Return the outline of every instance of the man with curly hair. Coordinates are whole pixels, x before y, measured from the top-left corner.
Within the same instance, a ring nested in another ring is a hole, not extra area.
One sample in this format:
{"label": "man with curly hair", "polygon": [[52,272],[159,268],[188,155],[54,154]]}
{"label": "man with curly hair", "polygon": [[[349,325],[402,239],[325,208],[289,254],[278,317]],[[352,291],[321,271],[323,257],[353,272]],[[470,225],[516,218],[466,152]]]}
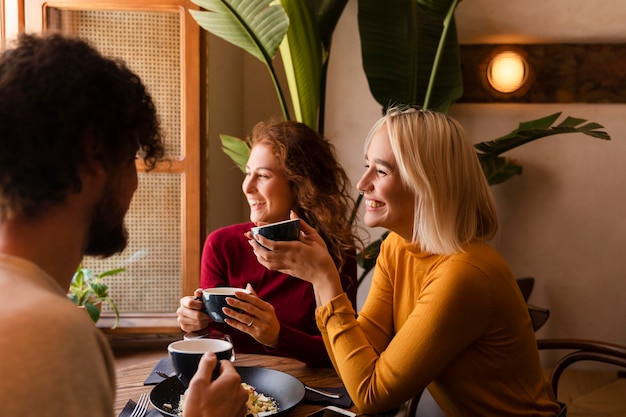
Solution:
{"label": "man with curly hair", "polygon": [[[86,315],[67,299],[66,293],[74,272],[85,254],[105,257],[122,251],[128,242],[124,218],[138,184],[135,160],[139,156],[150,170],[164,156],[164,150],[154,104],[140,79],[121,62],[104,57],[84,41],[56,34],[45,36],[21,34],[15,47],[0,54],[0,335],[0,407],[2,416],[113,416],[115,381],[112,352],[106,340]],[[242,416],[247,395],[241,386],[239,376],[228,361],[224,361],[220,377],[211,383],[211,374],[216,362],[215,356],[207,354],[190,386],[185,416]]]}

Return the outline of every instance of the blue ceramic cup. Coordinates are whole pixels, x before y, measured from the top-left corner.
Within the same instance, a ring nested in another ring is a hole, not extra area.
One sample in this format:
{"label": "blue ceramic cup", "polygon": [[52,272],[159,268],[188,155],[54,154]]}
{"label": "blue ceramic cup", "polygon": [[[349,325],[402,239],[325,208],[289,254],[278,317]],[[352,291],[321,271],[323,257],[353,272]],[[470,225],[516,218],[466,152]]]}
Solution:
{"label": "blue ceramic cup", "polygon": [[261,235],[268,239],[276,241],[289,241],[298,240],[300,235],[300,219],[294,219],[258,226],[251,228],[252,234],[256,241],[257,235]]}
{"label": "blue ceramic cup", "polygon": [[168,345],[168,351],[172,365],[175,370],[180,381],[187,387],[190,381],[197,371],[200,360],[206,352],[213,352],[216,356],[218,361],[216,367],[213,372],[212,379],[216,379],[219,374],[221,360],[227,360],[234,361],[234,349],[231,341],[218,339],[205,338],[197,339],[179,340]]}
{"label": "blue ceramic cup", "polygon": [[216,287],[203,290],[202,300],[203,300],[205,309],[213,321],[223,323],[225,318],[227,317],[223,312],[223,307],[228,307],[234,310],[239,311],[239,310],[229,306],[226,301],[226,298],[231,297],[236,298],[235,292],[237,291],[249,293],[247,289],[232,287]]}

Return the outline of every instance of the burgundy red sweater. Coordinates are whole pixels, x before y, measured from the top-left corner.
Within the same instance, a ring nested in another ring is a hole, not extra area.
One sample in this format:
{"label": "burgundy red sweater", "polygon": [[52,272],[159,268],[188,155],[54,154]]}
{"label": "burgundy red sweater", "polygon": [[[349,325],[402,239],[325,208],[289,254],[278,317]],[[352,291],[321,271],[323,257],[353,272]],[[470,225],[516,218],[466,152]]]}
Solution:
{"label": "burgundy red sweater", "polygon": [[[259,264],[244,234],[255,225],[251,222],[229,226],[216,230],[207,237],[202,253],[200,287],[207,288],[226,286],[245,288],[249,282],[260,298],[273,306],[281,326],[278,345],[274,349],[266,347],[250,336],[225,324],[212,322],[209,326],[212,333],[226,333],[231,336],[236,352],[245,353],[267,354],[290,357],[301,361],[310,366],[329,366],[331,363],[315,321],[315,301],[312,285],[305,281],[277,271],[271,271]],[[341,272],[342,284],[352,304],[356,304],[357,280],[356,260],[351,256]]]}

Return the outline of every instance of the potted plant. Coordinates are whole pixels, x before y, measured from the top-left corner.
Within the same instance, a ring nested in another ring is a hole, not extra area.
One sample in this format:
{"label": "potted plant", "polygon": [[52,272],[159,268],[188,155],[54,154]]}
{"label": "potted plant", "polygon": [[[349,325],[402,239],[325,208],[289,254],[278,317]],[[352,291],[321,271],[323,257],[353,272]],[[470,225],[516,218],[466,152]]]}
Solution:
{"label": "potted plant", "polygon": [[[377,0],[359,0],[359,29],[364,70],[373,96],[383,109],[391,103],[412,104],[446,113],[462,95],[462,87],[458,43],[454,15],[459,0],[400,0],[390,3]],[[276,2],[269,0],[192,0],[206,10],[189,11],[202,28],[241,48],[264,63],[273,82],[286,121],[292,119],[287,107],[287,97],[279,83],[272,61],[280,50],[294,113],[293,119],[305,123],[323,135],[324,119],[326,76],[333,32],[348,0],[283,0]],[[567,133],[581,133],[601,139],[610,140],[608,133],[599,130],[604,126],[578,118],[569,117],[557,124],[560,112],[539,119],[521,123],[511,133],[497,139],[476,144],[477,153],[489,182],[495,185],[523,172],[521,167],[514,160],[500,156],[504,152],[540,138]],[[222,134],[221,139],[225,153],[244,171],[250,145],[242,139]]]}
{"label": "potted plant", "polygon": [[67,294],[68,298],[78,306],[85,309],[94,323],[97,323],[100,317],[102,304],[106,303],[113,309],[115,316],[115,322],[111,328],[115,329],[119,322],[119,311],[113,299],[109,296],[108,287],[102,280],[108,276],[113,276],[125,271],[125,268],[119,268],[110,270],[97,274],[92,269],[84,268],[81,263],[74,275]]}
{"label": "potted plant", "polygon": [[[463,92],[460,67],[459,48],[454,17],[454,13],[460,0],[398,0],[390,3],[377,0],[359,0],[359,31],[364,70],[373,96],[384,110],[391,103],[417,105],[446,113]],[[275,87],[285,120],[291,119],[285,97],[272,63],[279,49],[284,68],[296,120],[305,123],[323,135],[326,72],[333,32],[348,0],[282,0],[275,2],[268,0],[191,0],[206,10],[190,12],[201,27],[250,53],[265,64]],[[610,136],[602,130],[602,125],[579,118],[567,117],[557,124],[561,112],[521,124],[506,136],[475,144],[477,154],[489,183],[497,184],[522,173],[522,167],[512,159],[501,156],[504,152],[540,138],[567,133],[580,133],[600,139],[609,140]],[[227,135],[220,135],[224,151],[243,172],[250,149],[247,141]],[[372,243],[359,256],[358,262],[365,269],[359,283],[374,265],[382,238]],[[355,206],[359,207],[361,199],[360,195]]]}

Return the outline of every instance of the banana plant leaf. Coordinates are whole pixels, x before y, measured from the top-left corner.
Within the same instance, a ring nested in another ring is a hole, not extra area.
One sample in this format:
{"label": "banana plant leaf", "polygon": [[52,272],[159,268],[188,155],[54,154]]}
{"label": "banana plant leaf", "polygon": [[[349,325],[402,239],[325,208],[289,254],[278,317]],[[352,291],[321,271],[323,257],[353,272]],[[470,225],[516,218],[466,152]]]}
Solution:
{"label": "banana plant leaf", "polygon": [[[443,23],[451,8],[456,4],[455,0],[436,1],[414,0],[396,0],[385,2],[383,7],[379,0],[358,0],[358,20],[361,43],[363,65],[371,92],[378,103],[385,109],[391,104],[402,104],[423,105],[425,100],[443,29]],[[429,108],[446,113],[451,105],[462,96],[462,83],[459,50],[455,23],[452,17],[443,45],[430,100]]]}
{"label": "banana plant leaf", "polygon": [[323,62],[327,62],[330,54],[333,33],[340,18],[344,10],[348,0],[304,0],[316,22],[323,50]]}
{"label": "banana plant leaf", "polygon": [[290,24],[284,42],[280,45],[280,50],[288,83],[295,115],[295,119],[322,133],[324,112],[327,62],[330,52],[331,41],[333,32],[348,0],[324,0],[320,1],[308,0],[280,0],[290,20]]}
{"label": "banana plant leaf", "polygon": [[191,0],[197,5],[207,10],[206,11],[188,10],[202,28],[243,49],[263,62],[271,61],[275,55],[287,31],[289,24],[289,19],[281,6],[277,4],[271,4],[273,0]]}
{"label": "banana plant leaf", "polygon": [[280,49],[295,115],[296,120],[306,124],[313,129],[317,129],[320,100],[320,86],[323,61],[322,47],[319,32],[308,7],[306,3],[301,0],[282,0],[281,2],[291,22],[284,40],[281,44]]}
{"label": "banana plant leaf", "polygon": [[231,158],[231,159],[241,171],[245,173],[245,168],[250,152],[250,144],[246,141],[236,137],[224,134],[220,134],[220,139],[222,143],[222,149],[225,154]]}
{"label": "banana plant leaf", "polygon": [[562,112],[558,112],[551,115],[532,121],[520,123],[517,129],[506,135],[491,141],[482,142],[475,145],[476,149],[480,152],[478,157],[482,159],[500,154],[522,145],[541,138],[554,135],[568,133],[582,133],[586,135],[606,140],[610,140],[610,136],[604,131],[598,130],[604,127],[596,122],[588,122],[584,119],[571,117],[567,117],[564,121],[554,126],[553,125],[560,116]]}
{"label": "banana plant leaf", "polygon": [[325,98],[326,71],[333,32],[348,0],[283,0],[276,2],[269,0],[191,0],[207,11],[190,10],[191,14],[201,27],[250,53],[265,64],[273,81],[285,120],[291,120],[286,99],[272,63],[278,50],[280,49],[296,120],[300,121],[321,132]]}
{"label": "banana plant leaf", "polygon": [[511,176],[521,174],[522,168],[513,159],[500,157],[501,154],[517,147],[541,138],[567,133],[582,133],[589,136],[605,140],[610,140],[610,136],[606,132],[601,130],[603,126],[594,122],[588,122],[584,119],[567,117],[561,123],[554,125],[561,115],[561,111],[551,115],[535,120],[520,123],[517,129],[508,134],[494,140],[478,143],[474,145],[477,150],[477,154],[488,181],[491,185],[507,181]]}
{"label": "banana plant leaf", "polygon": [[386,231],[378,240],[372,242],[367,246],[363,250],[363,251],[357,254],[357,264],[363,268],[363,270],[357,281],[357,287],[363,282],[367,275],[375,266],[377,258],[380,252],[380,247],[384,239],[388,236],[390,232]]}
{"label": "banana plant leaf", "polygon": [[327,71],[330,54],[333,33],[347,3],[347,0],[304,0],[316,22],[322,46],[322,59],[321,76],[319,88],[319,110],[317,118],[317,132],[324,135],[325,119],[325,109],[326,89]]}
{"label": "banana plant leaf", "polygon": [[522,175],[523,169],[514,159],[498,156],[497,157],[480,160],[481,166],[489,185],[495,185],[506,181],[516,175]]}
{"label": "banana plant leaf", "polygon": [[289,18],[280,4],[276,4],[271,0],[191,0],[206,11],[189,10],[192,16],[203,29],[241,48],[265,64],[273,81],[285,119],[289,119],[289,113],[286,101],[272,63],[289,27]]}

